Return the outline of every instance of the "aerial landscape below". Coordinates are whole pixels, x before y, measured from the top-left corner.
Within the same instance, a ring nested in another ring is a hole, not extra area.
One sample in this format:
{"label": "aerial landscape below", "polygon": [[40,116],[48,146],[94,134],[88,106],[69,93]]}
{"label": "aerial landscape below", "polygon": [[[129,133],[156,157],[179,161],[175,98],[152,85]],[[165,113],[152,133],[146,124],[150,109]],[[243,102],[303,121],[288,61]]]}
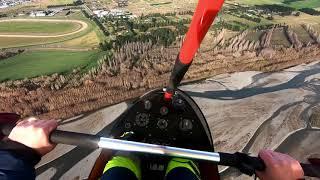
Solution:
{"label": "aerial landscape below", "polygon": [[[173,67],[186,35],[198,2],[194,0],[187,1],[175,0],[0,0],[0,112],[15,112],[23,118],[34,116],[44,119],[55,119],[59,121],[59,129],[92,134],[104,134],[108,132],[109,125],[137,98],[151,90],[166,87]],[[319,102],[320,88],[320,0],[225,0],[222,8],[211,26],[194,58],[193,63],[184,78],[180,88],[193,98],[202,110],[210,128],[216,151],[248,153],[257,156],[260,149],[271,149],[288,154],[305,163],[308,157],[320,157],[320,144],[317,140],[320,136],[320,107]],[[67,145],[58,145],[52,152],[43,157],[37,168],[38,179],[87,179],[100,150],[90,151]],[[222,179],[249,179],[233,168],[219,167]],[[89,164],[85,169],[83,164]]]}

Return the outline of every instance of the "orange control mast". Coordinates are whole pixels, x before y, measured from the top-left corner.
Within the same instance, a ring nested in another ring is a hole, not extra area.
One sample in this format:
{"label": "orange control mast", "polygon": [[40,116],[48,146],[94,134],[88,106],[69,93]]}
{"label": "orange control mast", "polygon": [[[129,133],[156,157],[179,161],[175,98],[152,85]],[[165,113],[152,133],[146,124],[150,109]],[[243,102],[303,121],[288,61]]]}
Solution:
{"label": "orange control mast", "polygon": [[185,38],[179,54],[176,61],[171,75],[168,89],[165,95],[166,100],[171,98],[173,91],[180,83],[192,62],[194,56],[200,46],[201,43],[213,21],[220,10],[225,0],[200,0],[197,6],[194,14],[188,31]]}

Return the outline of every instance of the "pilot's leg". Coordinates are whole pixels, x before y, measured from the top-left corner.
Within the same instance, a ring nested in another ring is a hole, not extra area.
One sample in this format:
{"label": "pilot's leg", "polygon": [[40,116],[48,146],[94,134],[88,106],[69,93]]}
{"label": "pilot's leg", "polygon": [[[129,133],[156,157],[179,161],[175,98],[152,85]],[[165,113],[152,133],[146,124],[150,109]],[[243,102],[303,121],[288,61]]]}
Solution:
{"label": "pilot's leg", "polygon": [[131,158],[124,156],[114,156],[107,164],[103,172],[104,173],[102,177],[101,176],[101,180],[141,180],[141,171],[138,163],[136,162]]}
{"label": "pilot's leg", "polygon": [[200,180],[200,172],[196,164],[192,161],[187,159],[177,158],[173,158],[169,163],[166,172],[166,180],[176,180],[180,179],[187,180]]}

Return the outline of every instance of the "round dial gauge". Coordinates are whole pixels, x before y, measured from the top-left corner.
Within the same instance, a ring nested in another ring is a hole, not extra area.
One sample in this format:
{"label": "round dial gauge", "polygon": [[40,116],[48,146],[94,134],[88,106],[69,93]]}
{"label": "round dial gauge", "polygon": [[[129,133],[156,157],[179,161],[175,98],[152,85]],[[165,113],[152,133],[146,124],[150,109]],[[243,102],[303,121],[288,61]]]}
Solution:
{"label": "round dial gauge", "polygon": [[149,115],[145,113],[140,113],[136,115],[135,121],[138,126],[142,127],[146,126],[149,122]]}
{"label": "round dial gauge", "polygon": [[168,122],[164,119],[159,119],[157,123],[157,125],[160,129],[164,129],[167,128],[168,124]]}

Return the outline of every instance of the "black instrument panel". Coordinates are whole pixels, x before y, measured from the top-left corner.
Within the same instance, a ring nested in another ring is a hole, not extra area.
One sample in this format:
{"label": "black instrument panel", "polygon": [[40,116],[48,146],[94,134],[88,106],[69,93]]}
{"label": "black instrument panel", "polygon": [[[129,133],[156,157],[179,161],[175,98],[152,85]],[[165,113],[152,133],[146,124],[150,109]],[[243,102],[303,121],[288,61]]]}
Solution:
{"label": "black instrument panel", "polygon": [[[126,132],[134,132],[127,140],[163,145],[206,151],[214,151],[212,137],[206,120],[200,109],[194,101],[189,96],[179,89],[176,90],[171,100],[165,100],[163,90],[159,89],[150,92],[137,99],[118,119],[111,130],[111,136],[118,137],[124,134],[132,134]],[[134,153],[141,159],[143,179],[147,179],[160,180],[164,179],[166,167],[171,158],[172,157],[161,156],[149,154],[144,154]],[[212,166],[213,168],[209,172],[217,172],[217,166]],[[200,163],[199,165],[200,169],[207,166]]]}
{"label": "black instrument panel", "polygon": [[113,129],[118,132],[121,128],[123,132],[134,132],[134,140],[142,142],[188,148],[203,150],[207,150],[208,144],[212,144],[211,136],[207,129],[207,125],[203,116],[197,105],[193,101],[191,98],[183,94],[182,91],[176,91],[171,100],[164,100],[164,92],[160,90],[156,90],[145,95],[138,99],[123,115],[120,122]]}

